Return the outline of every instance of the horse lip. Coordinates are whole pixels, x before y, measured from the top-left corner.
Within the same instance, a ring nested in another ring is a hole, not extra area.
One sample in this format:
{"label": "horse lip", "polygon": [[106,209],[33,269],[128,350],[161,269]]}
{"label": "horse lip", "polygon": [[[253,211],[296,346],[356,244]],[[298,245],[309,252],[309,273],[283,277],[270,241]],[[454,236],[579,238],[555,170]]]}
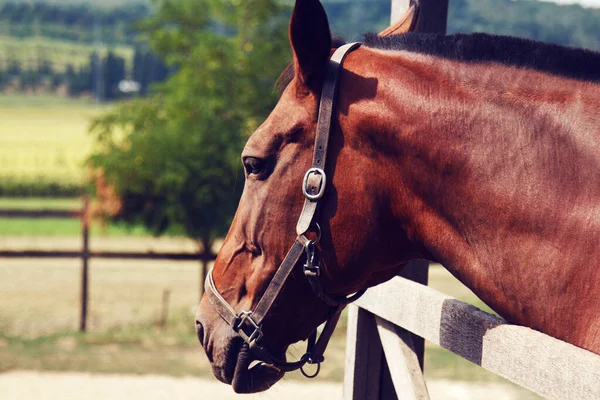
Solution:
{"label": "horse lip", "polygon": [[237,393],[255,393],[267,390],[275,383],[283,377],[284,373],[279,369],[274,366],[254,359],[252,353],[245,342],[241,347],[237,360],[233,377],[231,383],[233,390]]}
{"label": "horse lip", "polygon": [[283,371],[275,366],[276,365],[266,363],[266,362],[258,360],[253,360],[248,367],[249,371],[256,367],[257,368],[270,368],[279,373]]}

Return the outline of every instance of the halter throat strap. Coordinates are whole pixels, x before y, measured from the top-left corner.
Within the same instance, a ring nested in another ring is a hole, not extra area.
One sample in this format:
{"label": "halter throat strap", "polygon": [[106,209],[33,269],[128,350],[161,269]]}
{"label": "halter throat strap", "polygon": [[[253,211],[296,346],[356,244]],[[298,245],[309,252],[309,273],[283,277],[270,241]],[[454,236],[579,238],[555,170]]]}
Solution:
{"label": "halter throat strap", "polygon": [[[238,314],[218,291],[214,282],[211,270],[207,275],[205,286],[205,292],[210,303],[225,322],[249,345],[250,349],[258,359],[283,371],[290,371],[302,368],[306,363],[319,364],[323,361],[323,354],[343,309],[349,303],[357,299],[364,291],[358,293],[348,298],[335,298],[325,293],[319,278],[320,272],[318,264],[314,264],[315,246],[320,236],[320,229],[314,220],[320,200],[324,195],[327,182],[325,170],[329,138],[331,131],[335,101],[340,74],[344,60],[351,51],[359,47],[361,43],[350,43],[337,48],[328,63],[320,100],[312,167],[306,172],[301,186],[306,199],[296,227],[297,237],[253,311],[242,311]],[[262,323],[282,289],[287,279],[304,254],[306,254],[306,262],[303,269],[316,296],[332,308],[320,337],[316,341],[316,330],[309,338],[306,352],[296,363],[274,358],[259,342],[263,335]],[[317,240],[311,242],[306,235],[314,225],[317,230]]]}

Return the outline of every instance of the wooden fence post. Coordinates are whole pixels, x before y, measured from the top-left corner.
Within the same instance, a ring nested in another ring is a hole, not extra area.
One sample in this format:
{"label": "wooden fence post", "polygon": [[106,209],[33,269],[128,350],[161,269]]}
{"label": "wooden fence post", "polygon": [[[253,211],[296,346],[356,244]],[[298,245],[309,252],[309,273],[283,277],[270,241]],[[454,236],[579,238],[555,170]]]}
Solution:
{"label": "wooden fence post", "polygon": [[380,398],[381,381],[380,381],[383,352],[382,346],[380,342],[374,315],[351,304],[348,309],[348,323],[344,385],[344,399],[358,399],[362,400],[371,399],[376,400]]}
{"label": "wooden fence post", "polygon": [[446,33],[447,27],[447,20],[449,0],[419,0],[420,7],[419,18],[416,31],[420,32],[427,33]]}
{"label": "wooden fence post", "polygon": [[83,240],[81,257],[82,257],[81,288],[81,304],[80,327],[80,332],[85,332],[87,328],[88,295],[88,275],[89,247],[89,223],[91,217],[89,211],[89,199],[87,195],[82,198],[82,211],[81,215],[82,233],[82,240]]}
{"label": "wooden fence post", "polygon": [[410,3],[411,5],[411,0],[392,0],[391,5],[391,24],[393,24],[401,18],[404,14],[406,10],[408,10]]}
{"label": "wooden fence post", "polygon": [[[209,251],[188,252],[184,253],[164,252],[156,253],[152,251],[146,252],[114,251],[89,251],[89,232],[92,216],[89,199],[84,196],[81,200],[81,208],[77,210],[64,210],[46,209],[30,210],[0,209],[0,217],[7,218],[46,218],[79,219],[81,224],[82,244],[79,250],[6,250],[0,249],[0,258],[56,258],[60,259],[69,258],[82,260],[80,287],[80,304],[79,332],[85,332],[87,328],[87,319],[89,299],[89,259],[94,258],[130,260],[134,259],[155,260],[201,261],[200,276],[203,283],[208,269],[208,265],[211,260],[215,260],[215,256],[210,250],[211,246],[205,246]],[[200,291],[202,296],[202,285]]]}
{"label": "wooden fence post", "polygon": [[423,343],[423,339],[402,328],[396,326],[380,317],[376,317],[377,328],[380,338],[386,360],[385,366],[390,372],[389,376],[394,386],[383,389],[390,393],[388,397],[393,393],[401,400],[428,400],[429,396],[423,374],[423,360],[418,358],[418,354],[414,345],[415,338],[420,339]]}

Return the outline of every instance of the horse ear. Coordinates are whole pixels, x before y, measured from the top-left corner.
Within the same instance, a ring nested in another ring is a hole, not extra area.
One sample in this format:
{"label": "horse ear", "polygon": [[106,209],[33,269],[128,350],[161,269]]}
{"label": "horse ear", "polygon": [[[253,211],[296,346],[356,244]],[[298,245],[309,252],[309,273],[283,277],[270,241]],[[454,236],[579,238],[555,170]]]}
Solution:
{"label": "horse ear", "polygon": [[299,82],[311,90],[318,90],[323,81],[331,49],[331,35],[328,20],[324,9],[319,0],[297,0],[292,15],[289,30],[289,35],[294,57],[294,64],[296,76],[299,78]]}
{"label": "horse ear", "polygon": [[416,31],[417,27],[419,11],[420,8],[418,0],[411,0],[410,5],[408,9],[402,17],[395,23],[380,33],[378,35],[382,37],[394,35],[407,33]]}

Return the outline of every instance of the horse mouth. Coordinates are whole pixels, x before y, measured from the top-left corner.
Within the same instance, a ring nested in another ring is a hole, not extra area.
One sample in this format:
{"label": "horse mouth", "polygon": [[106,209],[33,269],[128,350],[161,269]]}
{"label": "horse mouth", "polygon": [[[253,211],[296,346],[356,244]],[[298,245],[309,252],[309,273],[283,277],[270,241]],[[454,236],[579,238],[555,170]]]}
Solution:
{"label": "horse mouth", "polygon": [[[241,394],[248,394],[260,392],[267,390],[283,377],[284,372],[274,366],[258,361],[251,352],[248,345],[240,340],[241,345],[233,346],[228,353],[226,365],[231,367],[218,371],[213,370],[216,377],[223,382],[231,385],[235,392]],[[234,350],[239,347],[239,351]]]}

